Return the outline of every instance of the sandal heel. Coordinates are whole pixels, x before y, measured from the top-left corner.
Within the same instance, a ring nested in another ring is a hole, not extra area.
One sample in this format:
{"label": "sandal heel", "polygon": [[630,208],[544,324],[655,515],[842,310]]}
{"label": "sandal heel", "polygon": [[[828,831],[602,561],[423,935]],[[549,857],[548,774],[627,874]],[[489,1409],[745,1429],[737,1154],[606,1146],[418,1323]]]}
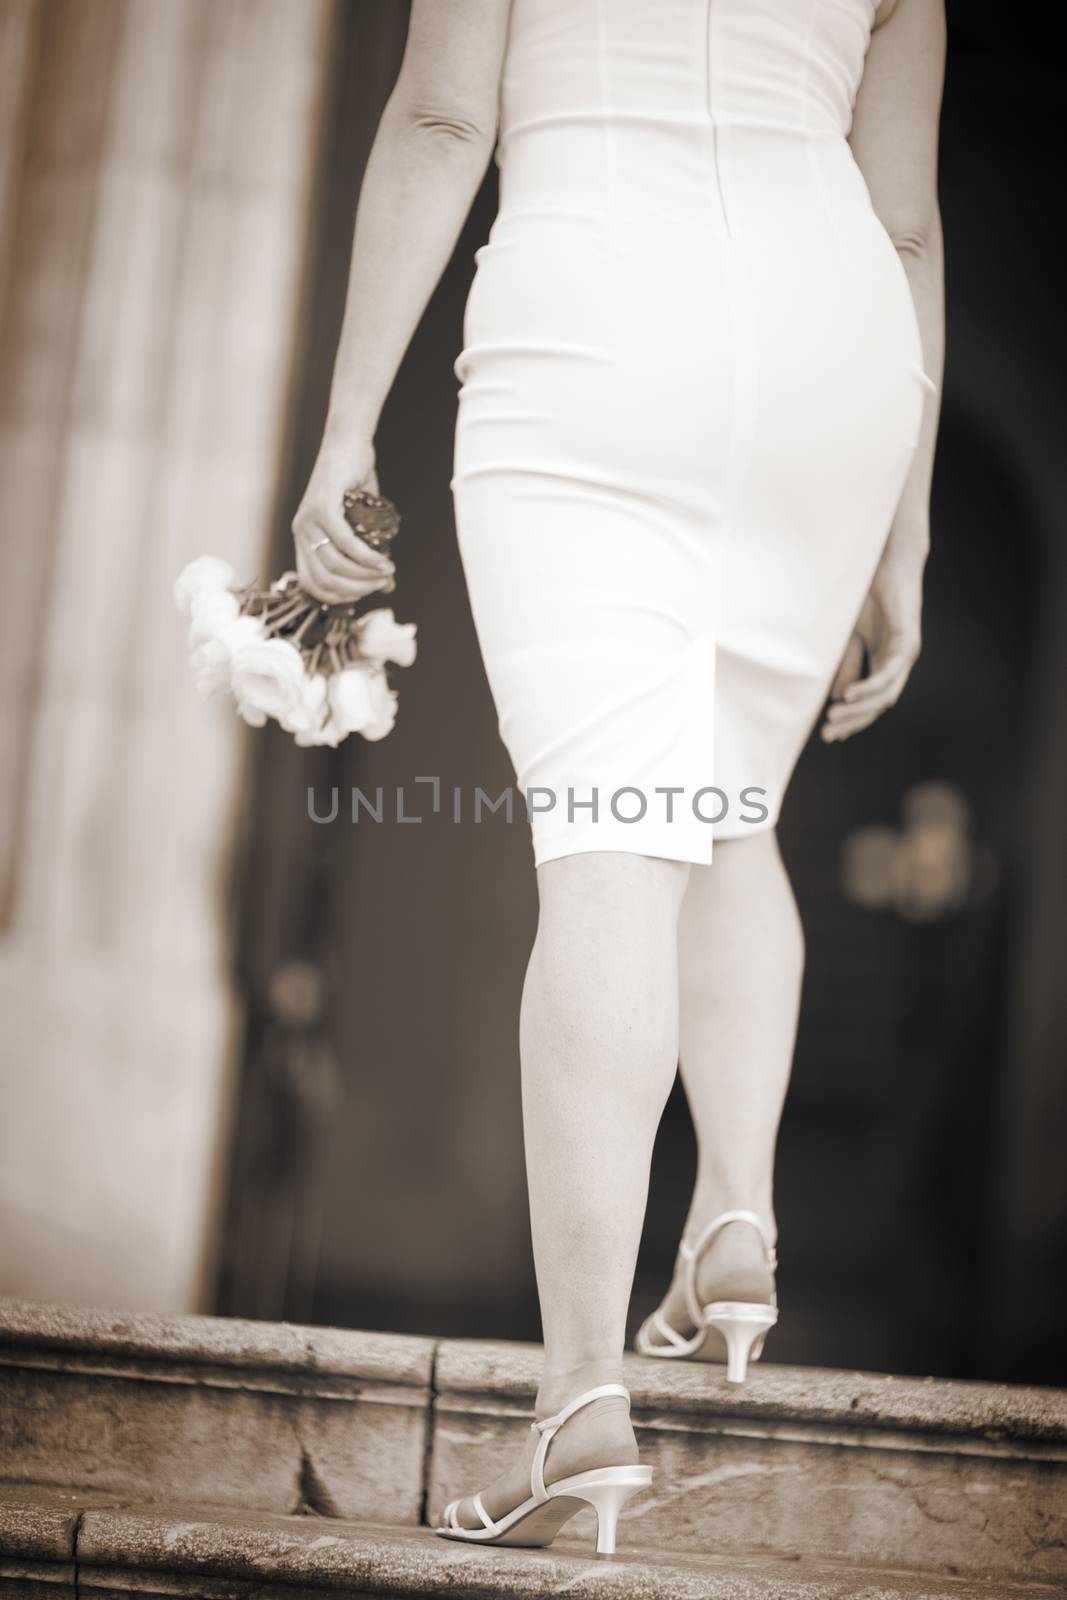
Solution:
{"label": "sandal heel", "polygon": [[749,1360],[758,1357],[766,1332],[778,1320],[774,1307],[752,1303],[728,1303],[719,1305],[710,1305],[704,1309],[704,1323],[722,1334],[727,1346],[727,1361],[726,1382],[742,1385],[746,1379]]}
{"label": "sandal heel", "polygon": [[596,1554],[611,1555],[616,1551],[617,1524],[620,1512],[629,1499],[651,1484],[651,1468],[636,1467],[632,1469],[612,1469],[610,1478],[606,1473],[601,1481],[588,1483],[566,1490],[568,1497],[585,1501],[595,1509],[597,1518]]}

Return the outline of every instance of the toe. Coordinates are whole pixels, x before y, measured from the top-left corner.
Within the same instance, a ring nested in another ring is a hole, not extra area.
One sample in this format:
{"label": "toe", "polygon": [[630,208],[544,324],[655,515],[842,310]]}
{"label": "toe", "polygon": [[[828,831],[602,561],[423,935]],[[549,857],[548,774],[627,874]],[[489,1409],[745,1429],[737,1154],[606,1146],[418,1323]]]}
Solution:
{"label": "toe", "polygon": [[479,1516],[472,1497],[467,1497],[448,1502],[441,1511],[438,1525],[442,1530],[457,1531],[478,1531],[484,1527],[484,1523]]}
{"label": "toe", "polygon": [[482,1526],[478,1517],[471,1498],[467,1497],[457,1503],[456,1512],[456,1518],[462,1528],[468,1531],[472,1531]]}

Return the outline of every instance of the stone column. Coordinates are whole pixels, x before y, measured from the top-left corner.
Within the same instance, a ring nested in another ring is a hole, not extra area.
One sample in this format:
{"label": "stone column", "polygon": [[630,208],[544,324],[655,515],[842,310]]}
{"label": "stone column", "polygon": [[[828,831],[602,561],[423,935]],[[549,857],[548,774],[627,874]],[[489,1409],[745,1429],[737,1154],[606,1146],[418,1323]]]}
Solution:
{"label": "stone column", "polygon": [[0,1079],[0,1292],[155,1309],[196,1308],[210,1270],[219,1156],[228,1133],[231,1063],[241,1024],[230,983],[226,881],[244,743],[232,709],[196,700],[170,584],[185,561],[206,550],[227,557],[243,578],[264,574],[297,328],[301,275],[332,23],[331,0],[0,0],[0,309],[4,350],[0,389],[0,657],[0,990],[9,1047]]}

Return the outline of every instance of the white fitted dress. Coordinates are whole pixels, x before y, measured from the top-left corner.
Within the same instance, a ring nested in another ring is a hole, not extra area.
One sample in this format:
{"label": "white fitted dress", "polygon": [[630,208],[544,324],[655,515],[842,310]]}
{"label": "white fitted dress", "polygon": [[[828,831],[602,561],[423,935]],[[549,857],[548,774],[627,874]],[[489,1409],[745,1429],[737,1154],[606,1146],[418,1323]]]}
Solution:
{"label": "white fitted dress", "polygon": [[501,89],[499,213],[481,250],[465,313],[452,486],[459,543],[477,633],[505,744],[529,807],[536,862],[588,850],[620,850],[708,864],[714,838],[742,837],[775,824],[797,757],[813,728],[870,583],[914,454],[928,389],[914,304],[899,256],[877,216],[846,139],[875,14],[873,0],[514,0]]}

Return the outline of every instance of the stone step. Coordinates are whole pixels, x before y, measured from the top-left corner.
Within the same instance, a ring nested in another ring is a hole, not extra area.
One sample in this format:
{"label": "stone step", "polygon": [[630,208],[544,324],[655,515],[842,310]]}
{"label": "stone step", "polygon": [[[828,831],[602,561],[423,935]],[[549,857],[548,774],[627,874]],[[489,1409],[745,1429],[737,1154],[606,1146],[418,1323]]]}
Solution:
{"label": "stone step", "polygon": [[1051,1600],[1062,1593],[1060,1585],[1028,1585],[782,1560],[685,1555],[625,1543],[615,1557],[602,1557],[562,1536],[547,1550],[472,1548],[438,1538],[428,1530],[189,1507],[112,1505],[103,1494],[0,1489],[0,1595],[7,1600],[157,1600],[270,1600],[308,1600],[319,1593],[406,1600],[444,1594],[455,1600],[536,1600],[565,1595],[572,1600],[804,1600]]}
{"label": "stone step", "polygon": [[136,1314],[0,1299],[0,1481],[103,1489],[136,1499],[207,1503],[217,1506],[417,1524],[423,1509],[435,1345],[433,1339],[196,1316]]}
{"label": "stone step", "polygon": [[[409,1526],[435,1520],[445,1500],[489,1481],[528,1430],[540,1352],[536,1346],[444,1340],[196,1317],[155,1317],[0,1300],[0,1482],[96,1491],[139,1505],[205,1504],[226,1510]],[[722,1367],[630,1357],[626,1371],[643,1458],[655,1468],[655,1487],[630,1507],[627,1536],[646,1549],[732,1561],[787,1561],[1067,1587],[1067,1396],[1062,1391],[757,1365],[744,1388],[726,1386]],[[591,1538],[592,1512],[570,1525],[577,1538]]]}
{"label": "stone step", "polygon": [[[757,1364],[744,1387],[725,1384],[722,1366],[633,1357],[625,1368],[642,1457],[656,1472],[653,1490],[632,1503],[636,1537],[645,1545],[725,1556],[766,1556],[1061,1583],[1067,1591],[1067,1392],[1054,1390]],[[428,1504],[433,1512],[462,1488],[487,1482],[525,1433],[537,1380],[539,1348],[513,1344],[447,1341],[438,1348]]]}

